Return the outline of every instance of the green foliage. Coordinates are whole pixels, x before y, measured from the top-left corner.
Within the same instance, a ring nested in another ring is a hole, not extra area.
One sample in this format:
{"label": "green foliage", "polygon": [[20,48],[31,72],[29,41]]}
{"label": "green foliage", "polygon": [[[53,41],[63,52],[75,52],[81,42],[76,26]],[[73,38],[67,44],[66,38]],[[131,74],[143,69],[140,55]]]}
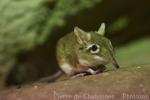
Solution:
{"label": "green foliage", "polygon": [[0,53],[1,57],[0,59],[0,63],[4,63],[9,61],[11,59],[7,59],[9,58],[13,59],[13,58],[17,52],[18,53],[21,50],[27,49],[33,47],[36,43],[36,39],[38,35],[38,30],[40,22],[44,19],[44,17],[46,14],[46,7],[42,7],[43,5],[42,0],[1,0],[0,7],[0,14],[1,12],[0,20]]}
{"label": "green foliage", "polygon": [[[94,1],[88,0],[78,0],[80,1],[72,0],[62,0],[52,1],[48,2],[48,0],[1,0],[0,5],[0,14],[1,12],[0,21],[0,55],[1,55],[0,59],[0,63],[4,63],[5,61],[4,60],[8,61],[8,58],[12,58],[14,57],[16,53],[20,52],[21,50],[25,50],[33,48],[36,45],[43,42],[53,29],[55,27],[60,25],[64,25],[65,20],[64,19],[66,16],[75,14],[79,11],[89,7],[92,7],[94,3],[99,2],[99,0],[92,0]],[[49,4],[54,2],[54,7],[50,9]]]}
{"label": "green foliage", "polygon": [[86,8],[92,7],[94,4],[100,2],[101,0],[77,0],[79,1],[73,0],[58,0],[58,2],[56,3],[54,8],[51,13],[49,13],[46,23],[44,28],[43,33],[46,34],[46,35],[43,35],[41,39],[44,39],[44,41],[47,35],[47,33],[52,31],[53,28],[57,26],[61,26],[65,24],[65,17],[69,16],[70,15],[74,15],[79,11],[84,10]]}
{"label": "green foliage", "polygon": [[110,30],[111,31],[113,32],[118,31],[125,29],[128,25],[129,21],[129,18],[127,16],[123,16],[121,17],[114,21],[116,22],[112,23]]}
{"label": "green foliage", "polygon": [[150,56],[150,52],[149,54],[150,50],[150,44],[149,46],[150,42],[150,38],[146,38],[139,40],[129,44],[123,47],[118,48],[116,52],[117,59],[118,61],[121,65],[121,67],[127,66],[140,65],[146,64],[150,64],[150,60],[149,62]]}

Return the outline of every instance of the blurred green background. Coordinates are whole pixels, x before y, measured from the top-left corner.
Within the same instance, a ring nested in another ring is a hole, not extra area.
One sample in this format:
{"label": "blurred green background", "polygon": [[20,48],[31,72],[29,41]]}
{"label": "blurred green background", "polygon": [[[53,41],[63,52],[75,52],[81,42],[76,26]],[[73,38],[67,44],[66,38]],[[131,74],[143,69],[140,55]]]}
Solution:
{"label": "blurred green background", "polygon": [[116,52],[116,57],[121,67],[131,66],[141,66],[146,64],[150,64],[150,1],[148,0],[85,0],[0,0],[0,87],[2,87],[17,84],[21,84],[37,80],[48,75],[50,75],[56,72],[58,68],[58,65],[56,61],[55,50],[56,43],[59,38],[68,33],[72,31],[75,26],[78,26],[86,31],[97,30],[102,22],[106,22],[106,37],[110,38],[115,48]]}

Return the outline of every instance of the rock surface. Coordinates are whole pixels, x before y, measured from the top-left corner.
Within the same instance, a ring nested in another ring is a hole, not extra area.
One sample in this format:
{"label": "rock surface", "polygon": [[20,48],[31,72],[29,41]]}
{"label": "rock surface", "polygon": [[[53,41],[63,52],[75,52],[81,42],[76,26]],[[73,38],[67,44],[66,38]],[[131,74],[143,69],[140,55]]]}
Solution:
{"label": "rock surface", "polygon": [[22,86],[21,88],[12,87],[12,88],[5,89],[0,91],[0,100],[150,100],[150,65],[146,65],[144,66],[128,67],[117,69],[119,70],[113,70],[99,74],[82,77],[70,80],[59,81],[52,83],[36,83]]}

